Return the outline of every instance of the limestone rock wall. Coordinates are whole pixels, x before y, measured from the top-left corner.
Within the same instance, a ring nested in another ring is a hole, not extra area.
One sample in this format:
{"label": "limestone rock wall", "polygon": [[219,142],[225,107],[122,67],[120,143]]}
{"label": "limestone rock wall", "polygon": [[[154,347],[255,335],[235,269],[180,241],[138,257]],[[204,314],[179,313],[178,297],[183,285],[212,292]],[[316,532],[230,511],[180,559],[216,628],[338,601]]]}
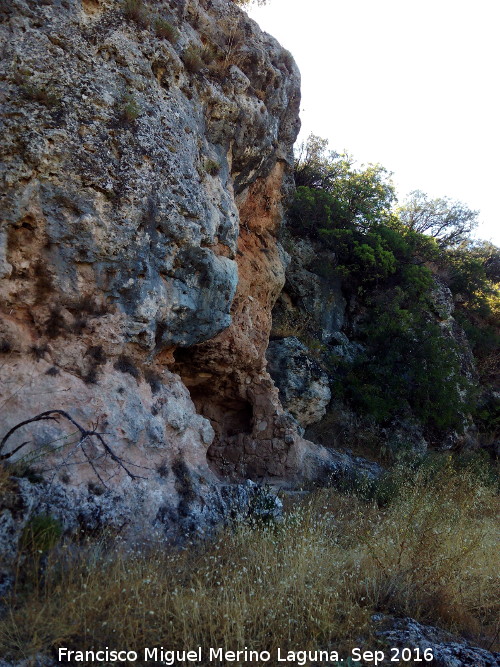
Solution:
{"label": "limestone rock wall", "polygon": [[32,423],[15,432],[3,449],[4,455],[25,441],[23,452],[63,498],[70,489],[142,496],[140,515],[164,520],[189,514],[194,503],[203,504],[221,480],[310,474],[317,460],[326,463],[326,452],[301,439],[294,419],[284,413],[265,362],[273,305],[284,283],[285,254],[277,242],[283,198],[290,186],[293,143],[299,130],[299,74],[291,56],[229,0],[150,0],[140,12],[125,12],[126,4],[112,0],[16,0],[0,4],[1,96],[3,106],[0,245],[0,438],[15,424],[48,410],[64,410],[86,430],[99,432],[114,453],[138,479],[133,480],[94,436],[82,441],[74,426],[63,418]]}

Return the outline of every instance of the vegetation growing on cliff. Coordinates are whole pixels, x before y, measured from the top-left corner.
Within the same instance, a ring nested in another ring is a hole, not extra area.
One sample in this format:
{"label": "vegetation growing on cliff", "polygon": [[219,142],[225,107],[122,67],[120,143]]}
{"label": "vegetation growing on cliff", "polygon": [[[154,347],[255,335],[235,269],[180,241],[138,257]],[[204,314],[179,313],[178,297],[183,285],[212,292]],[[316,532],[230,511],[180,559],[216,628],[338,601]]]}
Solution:
{"label": "vegetation growing on cliff", "polygon": [[[472,241],[469,237],[479,214],[461,203],[445,199],[430,199],[421,192],[413,192],[406,203],[397,209],[395,192],[388,172],[379,165],[356,167],[351,156],[327,151],[327,142],[312,134],[297,156],[295,167],[296,192],[288,211],[288,228],[294,238],[308,237],[320,251],[329,250],[333,261],[315,270],[324,277],[341,278],[343,291],[358,313],[355,324],[351,322],[349,334],[362,346],[355,358],[347,360],[322,349],[323,363],[336,379],[336,396],[383,424],[398,416],[415,416],[436,439],[449,430],[462,431],[470,418],[485,402],[485,383],[491,386],[498,382],[498,346],[500,342],[499,249],[488,243]],[[474,354],[480,378],[466,357],[446,302],[446,288],[450,289],[456,308],[456,321],[463,327]],[[498,417],[498,409],[488,405],[482,413],[489,416],[491,428]]]}

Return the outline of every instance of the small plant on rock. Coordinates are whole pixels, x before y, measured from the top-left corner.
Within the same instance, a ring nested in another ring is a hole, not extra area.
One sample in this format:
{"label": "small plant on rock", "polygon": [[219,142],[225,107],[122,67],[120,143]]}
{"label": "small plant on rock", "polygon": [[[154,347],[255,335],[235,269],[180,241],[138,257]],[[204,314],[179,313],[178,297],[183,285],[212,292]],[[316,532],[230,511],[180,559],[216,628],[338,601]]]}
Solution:
{"label": "small plant on rock", "polygon": [[206,44],[201,50],[200,54],[201,58],[206,65],[210,65],[216,61],[218,56],[217,50],[215,46],[210,44]]}
{"label": "small plant on rock", "polygon": [[179,32],[171,23],[164,19],[157,17],[154,22],[154,26],[155,32],[157,37],[169,40],[173,44],[177,43],[179,36]]}
{"label": "small plant on rock", "polygon": [[145,28],[149,25],[149,13],[142,0],[125,0],[123,4],[123,12],[126,19],[133,21],[140,27]]}
{"label": "small plant on rock", "polygon": [[132,94],[126,94],[123,99],[123,105],[121,111],[121,117],[124,122],[131,124],[135,122],[141,113],[141,109],[139,105]]}
{"label": "small plant on rock", "polygon": [[191,45],[183,52],[182,59],[187,70],[191,73],[198,73],[204,66],[204,62],[202,56],[202,51],[199,47],[195,45]]}
{"label": "small plant on rock", "polygon": [[22,92],[25,98],[29,100],[43,105],[49,108],[58,107],[61,103],[61,94],[52,86],[41,83],[35,83],[26,78],[22,81],[18,80]]}
{"label": "small plant on rock", "polygon": [[140,373],[137,367],[132,359],[122,354],[114,364],[114,368],[119,371],[123,373],[127,373],[133,376],[137,381],[140,377]]}
{"label": "small plant on rock", "polygon": [[253,4],[258,6],[262,6],[268,3],[269,0],[232,0],[233,3],[239,6],[243,6],[245,7],[249,6]]}
{"label": "small plant on rock", "polygon": [[206,172],[207,173],[212,176],[215,176],[219,174],[221,167],[220,163],[214,160],[207,158],[204,163],[204,168]]}

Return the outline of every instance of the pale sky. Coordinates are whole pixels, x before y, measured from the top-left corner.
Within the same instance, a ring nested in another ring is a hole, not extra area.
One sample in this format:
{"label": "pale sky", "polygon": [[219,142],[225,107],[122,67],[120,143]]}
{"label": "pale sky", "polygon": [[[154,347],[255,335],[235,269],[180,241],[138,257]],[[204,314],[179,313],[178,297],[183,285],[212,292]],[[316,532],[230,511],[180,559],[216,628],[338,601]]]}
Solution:
{"label": "pale sky", "polygon": [[449,196],[480,212],[481,225],[476,235],[500,245],[500,130],[500,35],[500,0],[300,0],[269,0],[269,6],[250,8],[249,15],[292,52],[302,74],[301,141],[311,132],[328,139],[330,148],[339,151],[347,150],[359,163],[378,162],[391,171],[401,202],[409,191],[419,188],[433,197]]}

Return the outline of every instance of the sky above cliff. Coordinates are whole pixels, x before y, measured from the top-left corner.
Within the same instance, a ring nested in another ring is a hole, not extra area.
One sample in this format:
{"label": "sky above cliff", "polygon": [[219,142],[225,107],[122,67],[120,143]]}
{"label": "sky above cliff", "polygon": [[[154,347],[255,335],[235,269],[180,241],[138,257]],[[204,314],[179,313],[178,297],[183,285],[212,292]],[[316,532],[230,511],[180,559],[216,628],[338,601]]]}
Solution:
{"label": "sky above cliff", "polygon": [[500,96],[498,92],[498,66],[500,62],[500,43],[497,32],[500,10],[497,0],[417,0],[271,0],[268,6],[251,8],[249,13],[263,29],[277,38],[294,56],[302,74],[301,141],[311,132],[329,139],[329,147],[338,151],[346,150],[362,163],[378,162],[391,171],[401,202],[409,191],[419,189],[434,197],[448,196],[481,211],[477,236],[500,244],[500,219],[498,198],[500,175],[498,160],[500,153]]}

